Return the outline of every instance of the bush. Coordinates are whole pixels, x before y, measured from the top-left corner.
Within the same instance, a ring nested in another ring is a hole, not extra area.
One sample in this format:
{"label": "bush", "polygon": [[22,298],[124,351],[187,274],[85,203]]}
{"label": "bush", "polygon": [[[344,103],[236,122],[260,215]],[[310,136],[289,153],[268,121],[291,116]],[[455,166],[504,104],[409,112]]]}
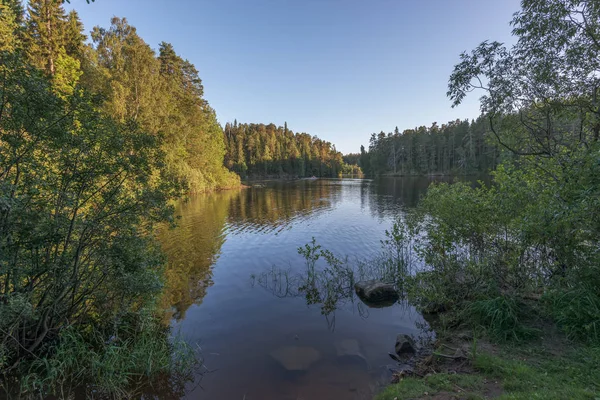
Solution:
{"label": "bush", "polygon": [[[500,165],[494,175],[493,185],[475,187],[462,183],[452,184],[434,184],[410,218],[411,227],[417,242],[416,249],[425,265],[416,275],[411,286],[411,296],[424,311],[454,310],[461,321],[473,324],[498,340],[515,339],[519,340],[536,335],[536,331],[524,328],[522,322],[525,315],[520,298],[539,297],[539,293],[547,293],[550,313],[571,338],[599,341],[600,301],[598,271],[597,236],[592,225],[583,216],[590,214],[591,195],[595,193],[595,182],[584,181],[590,188],[585,194],[565,185],[536,172],[539,166],[522,159],[518,163],[507,163]],[[557,174],[564,173],[553,160],[545,160],[545,169]]]}

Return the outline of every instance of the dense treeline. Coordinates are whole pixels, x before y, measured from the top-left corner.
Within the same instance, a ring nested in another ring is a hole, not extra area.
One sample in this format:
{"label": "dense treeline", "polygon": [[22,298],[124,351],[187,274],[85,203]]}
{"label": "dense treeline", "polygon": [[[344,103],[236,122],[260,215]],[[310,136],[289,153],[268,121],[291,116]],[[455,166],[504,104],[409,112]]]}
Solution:
{"label": "dense treeline", "polygon": [[370,140],[368,151],[362,145],[358,163],[365,174],[371,176],[386,174],[411,175],[444,174],[466,174],[489,171],[497,165],[500,152],[497,145],[490,138],[491,133],[487,119],[481,117],[474,121],[464,120],[457,120],[438,126],[436,122],[429,127],[422,126],[400,132],[397,126],[394,132],[387,133],[372,134]]}
{"label": "dense treeline", "polygon": [[169,202],[185,192],[197,192],[239,185],[239,178],[223,166],[225,147],[223,132],[203,94],[202,82],[194,65],[177,55],[169,43],[161,43],[157,54],[124,19],[114,18],[108,29],[95,27],[88,44],[76,11],[66,13],[60,0],[29,0],[26,11],[19,0],[0,0],[0,387],[10,394],[40,398],[53,393],[69,398],[72,387],[125,398],[135,387],[131,377],[165,376],[186,371],[193,358],[190,350],[180,346],[180,357],[171,356],[177,341],[170,343],[157,298],[162,293],[164,260],[153,235],[154,227],[172,219],[173,211]]}
{"label": "dense treeline", "polygon": [[[184,190],[196,192],[238,185],[237,178],[222,167],[225,147],[221,128],[217,122],[215,113],[204,98],[202,82],[194,65],[177,55],[171,43],[161,43],[157,54],[138,34],[125,18],[113,18],[108,29],[95,27],[91,34],[92,44],[86,44],[83,26],[75,10],[66,15],[60,1],[31,0],[26,14],[21,13],[15,20],[22,22],[18,28],[18,36],[23,38],[22,46],[29,62],[42,71],[52,80],[54,87],[64,95],[71,95],[76,88],[85,89],[99,98],[102,110],[119,122],[131,121],[155,136],[160,136],[165,157],[164,167],[169,178],[181,185]],[[17,5],[12,7],[20,12]]]}
{"label": "dense treeline", "polygon": [[93,47],[88,50],[94,70],[89,73],[89,81],[86,81],[95,92],[101,94],[107,99],[104,106],[108,113],[119,121],[133,121],[146,130],[163,137],[163,150],[165,154],[165,168],[170,178],[181,184],[187,191],[198,192],[239,185],[239,179],[222,167],[225,148],[222,131],[214,111],[203,97],[203,85],[193,64],[177,55],[172,45],[164,42],[160,44],[158,55],[137,35],[135,28],[129,25],[125,19],[114,18],[109,29],[95,27],[92,33]]}
{"label": "dense treeline", "polygon": [[308,177],[312,176],[323,177],[338,177],[343,174],[360,173],[356,167],[349,166],[344,163],[342,156],[331,143],[305,133],[295,133],[289,130],[286,122],[283,127],[272,124],[238,124],[236,120],[233,124],[227,123],[224,129],[225,140],[227,149],[225,157],[225,165],[231,170],[243,177]]}

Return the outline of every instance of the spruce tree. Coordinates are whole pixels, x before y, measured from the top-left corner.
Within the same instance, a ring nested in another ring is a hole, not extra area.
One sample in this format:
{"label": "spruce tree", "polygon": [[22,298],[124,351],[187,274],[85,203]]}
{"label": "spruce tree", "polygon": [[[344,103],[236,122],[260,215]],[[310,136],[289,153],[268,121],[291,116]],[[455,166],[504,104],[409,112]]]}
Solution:
{"label": "spruce tree", "polygon": [[67,54],[72,57],[77,58],[81,57],[86,38],[88,37],[84,34],[84,28],[78,14],[74,9],[68,13],[66,22],[64,25],[64,46]]}
{"label": "spruce tree", "polygon": [[30,0],[28,7],[28,15],[26,37],[28,54],[32,64],[52,75],[55,73],[55,64],[61,49],[65,44],[65,28],[67,20],[64,9],[60,0]]}
{"label": "spruce tree", "polygon": [[14,17],[14,22],[19,26],[23,24],[24,20],[24,9],[21,0],[0,0],[0,9],[3,6],[7,7],[12,10],[12,13]]}
{"label": "spruce tree", "polygon": [[11,52],[15,50],[17,46],[18,41],[17,34],[18,25],[17,25],[15,16],[12,8],[0,2],[0,51],[6,51]]}

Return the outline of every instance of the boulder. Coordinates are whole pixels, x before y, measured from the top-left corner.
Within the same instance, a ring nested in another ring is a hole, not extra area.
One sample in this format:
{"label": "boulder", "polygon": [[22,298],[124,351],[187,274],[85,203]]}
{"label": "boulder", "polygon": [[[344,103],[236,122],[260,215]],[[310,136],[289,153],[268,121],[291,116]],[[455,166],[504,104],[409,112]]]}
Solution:
{"label": "boulder", "polygon": [[392,305],[398,301],[399,297],[398,293],[395,288],[394,285],[374,280],[362,281],[356,283],[354,287],[357,295],[365,304],[371,307],[384,307]]}
{"label": "boulder", "polygon": [[276,349],[270,353],[271,357],[275,359],[283,368],[289,371],[305,371],[309,369],[310,365],[319,360],[321,356],[317,350],[311,347],[291,346],[287,346]]}
{"label": "boulder", "polygon": [[396,339],[395,350],[397,355],[402,356],[414,354],[416,353],[416,349],[414,341],[409,335],[403,334],[399,334]]}

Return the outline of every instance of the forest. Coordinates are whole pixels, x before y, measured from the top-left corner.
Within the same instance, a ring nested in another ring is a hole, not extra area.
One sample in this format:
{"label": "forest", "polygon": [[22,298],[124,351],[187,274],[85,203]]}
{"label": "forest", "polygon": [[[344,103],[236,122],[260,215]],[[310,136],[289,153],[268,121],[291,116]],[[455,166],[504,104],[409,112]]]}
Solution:
{"label": "forest", "polygon": [[373,133],[370,138],[368,150],[361,146],[360,154],[352,158],[367,176],[390,175],[462,175],[480,173],[486,173],[494,169],[500,160],[501,152],[491,135],[488,119],[483,116],[474,121],[464,120],[451,121],[440,126],[434,122],[430,127],[422,126],[412,129],[407,129],[401,132],[397,126],[394,131],[389,133],[381,132],[377,134]]}
{"label": "forest", "polygon": [[289,129],[286,122],[283,127],[278,127],[273,124],[239,124],[235,120],[233,124],[227,123],[224,129],[226,148],[225,165],[243,178],[294,177],[298,178],[315,176],[336,178],[345,175],[363,176],[360,170],[356,165],[348,165],[344,162],[342,154],[335,149],[335,145],[305,133],[295,133]]}

